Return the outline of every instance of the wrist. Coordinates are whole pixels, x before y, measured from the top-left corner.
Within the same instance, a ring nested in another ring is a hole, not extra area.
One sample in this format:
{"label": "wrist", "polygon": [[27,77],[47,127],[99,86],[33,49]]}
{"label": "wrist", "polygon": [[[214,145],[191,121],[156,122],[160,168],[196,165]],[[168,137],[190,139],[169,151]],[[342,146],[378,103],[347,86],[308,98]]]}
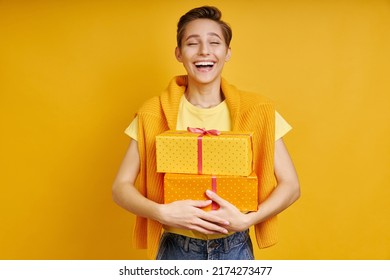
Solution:
{"label": "wrist", "polygon": [[250,212],[246,214],[245,217],[244,223],[247,228],[248,228],[258,223],[257,222],[256,216],[257,212]]}
{"label": "wrist", "polygon": [[164,215],[165,204],[160,204],[156,203],[155,208],[155,215],[154,219],[162,224],[164,224],[164,217],[166,217],[165,213]]}

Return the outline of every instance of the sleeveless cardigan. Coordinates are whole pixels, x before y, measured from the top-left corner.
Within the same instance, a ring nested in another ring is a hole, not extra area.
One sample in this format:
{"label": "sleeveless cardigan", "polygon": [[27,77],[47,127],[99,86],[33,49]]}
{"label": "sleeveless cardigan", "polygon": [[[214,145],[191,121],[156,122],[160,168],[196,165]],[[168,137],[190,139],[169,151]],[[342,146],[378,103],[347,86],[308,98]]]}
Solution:
{"label": "sleeveless cardigan", "polygon": [[[230,85],[222,77],[221,88],[228,106],[231,118],[233,131],[253,131],[253,152],[254,170],[258,176],[259,194],[259,203],[265,200],[275,188],[277,182],[274,173],[275,110],[270,100],[258,94],[243,92]],[[138,146],[140,158],[140,170],[136,185],[142,195],[158,203],[163,203],[163,178],[164,174],[156,172],[156,157],[155,136],[169,129],[176,129],[176,125],[180,100],[185,91],[187,83],[187,76],[177,76],[172,79],[167,88],[161,95],[152,98],[144,103],[137,113],[138,117]],[[137,216],[134,231],[134,247],[141,249],[148,249],[148,258],[155,259],[158,249],[162,226],[159,222]],[[276,216],[254,226],[257,243],[259,248],[263,248],[273,245],[277,242],[277,218]]]}

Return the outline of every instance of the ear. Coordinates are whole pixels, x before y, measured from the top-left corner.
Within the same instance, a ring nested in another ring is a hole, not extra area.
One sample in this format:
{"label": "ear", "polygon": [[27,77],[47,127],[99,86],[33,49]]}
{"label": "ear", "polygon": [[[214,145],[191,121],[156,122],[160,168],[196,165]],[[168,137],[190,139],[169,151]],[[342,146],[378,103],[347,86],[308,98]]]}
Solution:
{"label": "ear", "polygon": [[231,48],[229,47],[227,51],[227,53],[225,59],[226,62],[230,60],[231,56]]}
{"label": "ear", "polygon": [[176,47],[175,49],[175,53],[176,59],[180,62],[182,62],[182,56],[181,51],[179,47]]}

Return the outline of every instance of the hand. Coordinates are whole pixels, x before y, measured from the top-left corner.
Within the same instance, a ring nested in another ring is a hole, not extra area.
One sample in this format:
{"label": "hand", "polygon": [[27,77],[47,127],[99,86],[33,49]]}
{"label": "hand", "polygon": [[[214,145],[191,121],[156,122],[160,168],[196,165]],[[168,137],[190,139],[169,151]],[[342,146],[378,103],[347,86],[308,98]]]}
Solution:
{"label": "hand", "polygon": [[225,227],[229,224],[227,220],[205,211],[200,208],[210,205],[213,201],[209,200],[205,201],[201,200],[180,200],[182,201],[177,201],[167,204],[160,204],[160,217],[159,221],[163,224],[178,228],[197,231],[204,234],[227,234],[228,232]]}
{"label": "hand", "polygon": [[210,213],[216,215],[216,216],[229,221],[229,225],[225,226],[226,229],[237,232],[247,230],[251,225],[250,214],[244,214],[238,210],[235,206],[230,203],[222,198],[214,192],[207,189],[206,194],[211,200],[215,202],[219,205],[219,209],[211,211]]}

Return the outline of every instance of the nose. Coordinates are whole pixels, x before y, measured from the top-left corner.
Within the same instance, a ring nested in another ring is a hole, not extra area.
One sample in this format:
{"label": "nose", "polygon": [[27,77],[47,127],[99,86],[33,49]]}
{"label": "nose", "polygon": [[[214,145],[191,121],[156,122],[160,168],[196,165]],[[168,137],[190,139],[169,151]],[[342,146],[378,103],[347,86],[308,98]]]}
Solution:
{"label": "nose", "polygon": [[210,54],[209,47],[206,43],[202,43],[200,44],[199,53],[201,55],[208,55]]}

